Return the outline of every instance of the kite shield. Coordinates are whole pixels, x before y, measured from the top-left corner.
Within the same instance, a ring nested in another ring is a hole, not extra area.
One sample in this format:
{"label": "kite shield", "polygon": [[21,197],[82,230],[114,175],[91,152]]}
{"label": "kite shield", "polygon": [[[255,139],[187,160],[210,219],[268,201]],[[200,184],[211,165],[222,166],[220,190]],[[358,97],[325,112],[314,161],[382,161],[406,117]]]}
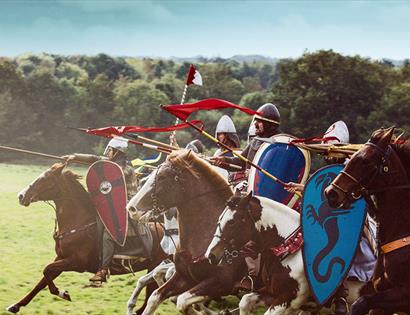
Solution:
{"label": "kite shield", "polygon": [[[254,158],[253,162],[274,176],[286,183],[288,182],[305,183],[308,177],[310,169],[310,156],[309,152],[289,144],[293,137],[285,134],[280,134],[273,137],[273,143],[263,143],[258,150]],[[266,197],[286,205],[292,208],[294,207],[299,197],[285,190],[283,186],[276,182],[272,179],[254,168],[250,168],[248,183],[248,191],[253,191],[254,195]]]}
{"label": "kite shield", "polygon": [[346,276],[351,266],[357,247],[359,243],[366,211],[366,203],[362,198],[354,202],[350,209],[334,208],[330,207],[325,196],[324,191],[327,187],[345,166],[341,165],[330,165],[320,169],[312,175],[305,186],[301,219],[302,221],[302,229],[304,241],[303,256],[305,271],[309,284],[314,296],[318,303],[323,304],[333,295]]}
{"label": "kite shield", "polygon": [[105,227],[115,242],[122,246],[124,245],[126,239],[128,218],[126,208],[127,196],[126,185],[124,175],[120,166],[110,161],[103,160],[95,162],[91,165],[87,173],[86,180],[87,187],[99,216]]}

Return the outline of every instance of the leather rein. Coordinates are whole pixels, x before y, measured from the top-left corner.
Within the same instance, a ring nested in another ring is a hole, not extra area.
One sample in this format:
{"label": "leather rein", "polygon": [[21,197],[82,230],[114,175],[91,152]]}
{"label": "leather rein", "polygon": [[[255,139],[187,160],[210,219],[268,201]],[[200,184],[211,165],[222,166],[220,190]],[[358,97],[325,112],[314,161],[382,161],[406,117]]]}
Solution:
{"label": "leather rein", "polygon": [[[365,145],[371,146],[377,150],[382,156],[381,161],[381,165],[376,168],[376,172],[369,175],[371,176],[366,185],[363,184],[362,181],[357,179],[352,175],[343,170],[341,171],[339,176],[345,176],[360,188],[356,193],[353,191],[348,191],[344,189],[338,185],[332,182],[331,185],[341,191],[345,194],[346,198],[352,197],[352,199],[356,200],[362,197],[374,207],[375,207],[373,200],[369,197],[373,194],[391,190],[410,189],[410,184],[399,185],[391,186],[389,185],[386,187],[371,190],[365,187],[370,185],[376,177],[380,174],[384,175],[389,173],[390,169],[388,164],[391,150],[393,150],[389,145],[386,150],[381,149],[378,145],[368,141]],[[410,245],[410,235],[387,243],[381,246],[381,251],[385,254],[396,250],[403,247]]]}

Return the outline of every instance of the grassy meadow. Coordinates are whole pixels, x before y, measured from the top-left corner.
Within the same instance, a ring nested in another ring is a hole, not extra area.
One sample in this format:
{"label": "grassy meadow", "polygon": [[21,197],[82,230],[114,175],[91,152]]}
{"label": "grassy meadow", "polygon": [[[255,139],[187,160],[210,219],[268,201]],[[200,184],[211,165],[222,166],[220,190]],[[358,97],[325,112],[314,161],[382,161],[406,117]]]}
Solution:
{"label": "grassy meadow", "polygon": [[[9,305],[16,302],[29,292],[41,278],[43,268],[55,258],[54,241],[52,237],[55,216],[53,208],[43,202],[38,202],[26,207],[20,206],[17,199],[17,193],[45,170],[49,166],[33,166],[4,164],[0,164],[0,308],[0,314],[11,314],[4,310]],[[58,288],[69,291],[73,302],[68,302],[50,294],[47,288],[40,292],[27,307],[21,308],[19,314],[61,315],[66,314],[125,314],[126,304],[138,278],[131,274],[122,276],[112,276],[107,284],[100,288],[88,288],[90,273],[82,273],[68,272],[61,275],[55,281]],[[167,301],[160,308],[156,314],[176,314],[177,312],[173,304]],[[85,169],[79,168],[74,168],[75,173],[85,174]],[[140,301],[137,305],[142,305]]]}

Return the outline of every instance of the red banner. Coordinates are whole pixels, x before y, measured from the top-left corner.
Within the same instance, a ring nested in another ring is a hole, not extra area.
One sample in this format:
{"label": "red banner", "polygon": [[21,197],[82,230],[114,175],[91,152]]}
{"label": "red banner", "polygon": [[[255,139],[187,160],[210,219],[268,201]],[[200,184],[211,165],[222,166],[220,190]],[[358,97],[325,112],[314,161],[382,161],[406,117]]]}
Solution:
{"label": "red banner", "polygon": [[[130,126],[113,126],[100,128],[96,128],[80,129],[87,133],[101,136],[110,137],[114,135],[117,136],[121,136],[128,133],[154,132],[166,132],[183,129],[188,128],[190,124],[184,123],[171,126],[159,127],[152,127]],[[194,120],[190,122],[195,125],[199,125],[203,129],[203,123],[199,120]]]}
{"label": "red banner", "polygon": [[221,99],[211,98],[212,99],[207,99],[199,101],[194,103],[179,105],[170,105],[162,106],[162,108],[182,120],[185,121],[192,113],[203,110],[211,110],[228,108],[232,108],[237,109],[249,115],[254,115],[258,113],[251,109],[237,105]]}

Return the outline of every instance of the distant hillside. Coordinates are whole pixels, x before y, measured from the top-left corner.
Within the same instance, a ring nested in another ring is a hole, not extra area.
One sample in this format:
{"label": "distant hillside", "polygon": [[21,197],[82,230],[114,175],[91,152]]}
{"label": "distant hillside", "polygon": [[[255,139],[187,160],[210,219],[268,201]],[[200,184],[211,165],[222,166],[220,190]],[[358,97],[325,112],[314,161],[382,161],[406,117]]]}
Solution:
{"label": "distant hillside", "polygon": [[260,62],[272,64],[275,64],[281,59],[277,58],[273,58],[260,55],[235,55],[229,58],[225,58],[217,57],[209,58],[201,56],[187,57],[170,57],[171,60],[178,63],[188,62],[191,63],[218,62],[222,62],[228,60],[233,60],[239,63],[244,63]]}

